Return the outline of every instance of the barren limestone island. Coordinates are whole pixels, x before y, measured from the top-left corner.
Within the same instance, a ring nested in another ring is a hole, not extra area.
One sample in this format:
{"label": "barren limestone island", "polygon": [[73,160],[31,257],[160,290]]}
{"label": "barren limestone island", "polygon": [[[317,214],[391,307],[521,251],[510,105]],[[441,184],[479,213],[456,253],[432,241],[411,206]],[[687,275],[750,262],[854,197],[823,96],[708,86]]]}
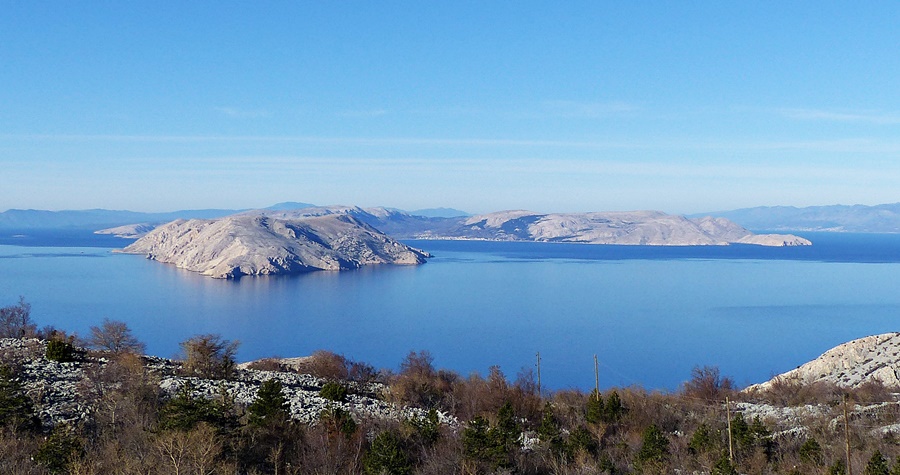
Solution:
{"label": "barren limestone island", "polygon": [[692,219],[653,211],[544,214],[522,211],[505,211],[470,217],[430,218],[387,209],[333,206],[285,210],[254,210],[216,219],[177,220],[158,227],[134,225],[98,231],[132,237],[139,236],[138,230],[145,231],[145,235],[121,252],[143,254],[149,258],[217,278],[235,278],[245,275],[267,275],[322,270],[346,270],[374,264],[392,264],[413,265],[424,263],[429,254],[401,243],[395,239],[519,241],[599,244],[673,246],[699,246],[741,244],[769,246],[810,246],[810,241],[794,235],[766,234],[758,235],[724,218],[707,217]]}

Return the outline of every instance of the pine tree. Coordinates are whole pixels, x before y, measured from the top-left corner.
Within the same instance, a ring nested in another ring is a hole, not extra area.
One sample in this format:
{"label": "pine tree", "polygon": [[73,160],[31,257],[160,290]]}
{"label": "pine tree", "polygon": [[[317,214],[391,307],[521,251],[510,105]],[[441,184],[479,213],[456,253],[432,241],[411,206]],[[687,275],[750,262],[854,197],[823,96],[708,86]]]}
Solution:
{"label": "pine tree", "polygon": [[711,471],[711,475],[739,475],[735,468],[732,464],[727,454],[723,454],[716,463]]}
{"label": "pine tree", "polygon": [[881,453],[880,451],[876,450],[869,460],[864,471],[864,475],[890,475],[890,473],[887,461]]}
{"label": "pine tree", "polygon": [[363,467],[366,474],[375,475],[409,475],[412,471],[412,465],[409,457],[405,450],[403,441],[397,434],[392,431],[386,431],[377,435],[363,458]]}
{"label": "pine tree", "polygon": [[270,379],[262,383],[258,391],[256,400],[248,407],[249,419],[249,423],[254,426],[277,425],[284,424],[289,418],[289,405],[282,391],[282,385],[280,381],[274,379]]}
{"label": "pine tree", "polygon": [[549,449],[552,454],[558,457],[564,454],[565,450],[559,424],[553,412],[552,407],[548,401],[545,405],[542,417],[541,423],[538,429],[538,436],[542,444]]}
{"label": "pine tree", "polygon": [[636,456],[637,466],[641,471],[659,471],[668,459],[669,455],[669,441],[661,430],[654,424],[645,429],[642,436],[642,444]]}
{"label": "pine tree", "polygon": [[603,412],[603,422],[612,423],[618,422],[627,411],[626,407],[622,403],[617,391],[614,390],[608,397]]}
{"label": "pine tree", "polygon": [[586,411],[585,415],[586,421],[592,424],[597,424],[603,421],[604,406],[604,402],[600,394],[595,390],[593,390],[590,395],[586,407]]}
{"label": "pine tree", "polygon": [[20,383],[17,379],[13,377],[12,370],[6,366],[0,365],[0,426],[5,426],[20,430],[29,430],[38,428],[39,424],[30,399],[26,396]]}
{"label": "pine tree", "polygon": [[799,455],[802,462],[817,466],[822,465],[823,457],[823,451],[820,445],[815,438],[809,437],[799,449]]}

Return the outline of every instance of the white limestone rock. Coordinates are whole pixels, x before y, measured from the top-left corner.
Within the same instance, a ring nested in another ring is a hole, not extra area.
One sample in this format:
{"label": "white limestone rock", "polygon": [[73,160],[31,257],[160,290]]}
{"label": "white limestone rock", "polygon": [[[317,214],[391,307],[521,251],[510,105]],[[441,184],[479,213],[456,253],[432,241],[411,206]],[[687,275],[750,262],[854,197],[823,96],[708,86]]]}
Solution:
{"label": "white limestone rock", "polygon": [[888,333],[861,338],[845,343],[829,350],[817,358],[795,369],[774,377],[771,381],[748,387],[747,390],[767,390],[777,381],[796,382],[803,384],[822,382],[833,384],[843,387],[852,388],[877,379],[886,386],[900,388],[900,375],[896,369],[900,360],[900,333]]}
{"label": "white limestone rock", "polygon": [[213,220],[177,220],[157,228],[142,238],[123,249],[124,253],[145,254],[150,259],[173,264],[179,267],[216,278],[237,278],[244,275],[253,276],[292,273],[317,270],[346,270],[374,264],[390,264],[411,265],[422,264],[429,255],[396,241],[350,215],[341,213],[292,219],[280,219],[259,215],[235,215]]}
{"label": "white limestone rock", "polygon": [[810,241],[791,235],[755,235],[751,232],[726,219],[709,217],[694,219],[652,211],[574,213],[564,214],[542,214],[525,211],[506,211],[467,218],[461,226],[451,231],[447,237],[461,239],[514,240],[600,244],[677,246],[726,245],[733,243],[773,246],[796,245],[811,245]]}
{"label": "white limestone rock", "polygon": [[114,236],[126,239],[137,239],[142,237],[157,227],[157,224],[145,223],[139,223],[120,226],[95,231],[94,234],[103,235],[114,235]]}

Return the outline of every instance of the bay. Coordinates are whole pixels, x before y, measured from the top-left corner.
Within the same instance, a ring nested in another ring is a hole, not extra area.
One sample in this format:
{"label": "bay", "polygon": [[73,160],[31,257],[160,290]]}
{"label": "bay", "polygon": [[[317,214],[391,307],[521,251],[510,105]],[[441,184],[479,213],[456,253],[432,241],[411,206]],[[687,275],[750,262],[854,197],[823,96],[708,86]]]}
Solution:
{"label": "bay", "polygon": [[239,359],[246,360],[269,356],[300,356],[324,348],[381,367],[396,369],[409,350],[429,350],[437,367],[450,368],[464,375],[498,365],[512,379],[521,370],[535,370],[536,353],[540,352],[542,382],[545,387],[590,389],[594,384],[593,355],[599,355],[602,387],[640,385],[650,389],[675,390],[696,366],[713,365],[742,385],[758,382],[810,360],[834,345],[867,335],[899,330],[900,302],[896,281],[900,269],[900,235],[799,233],[815,243],[803,248],[599,246],[570,244],[433,241],[409,242],[436,255],[425,265],[413,267],[383,266],[344,272],[321,272],[292,276],[215,280],[136,256],[110,253],[115,240],[26,235],[0,237],[0,305],[14,304],[20,295],[32,304],[32,318],[40,325],[51,325],[83,334],[106,318],[125,321],[148,346],[148,353],[175,356],[180,341],[199,333],[217,333],[240,342]]}

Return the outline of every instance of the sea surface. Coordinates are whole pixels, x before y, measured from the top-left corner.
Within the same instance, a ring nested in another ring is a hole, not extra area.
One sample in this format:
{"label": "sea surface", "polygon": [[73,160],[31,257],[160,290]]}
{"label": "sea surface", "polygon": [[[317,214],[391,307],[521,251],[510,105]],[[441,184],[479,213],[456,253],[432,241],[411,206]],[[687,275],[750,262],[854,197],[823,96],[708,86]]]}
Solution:
{"label": "sea surface", "polygon": [[464,376],[497,365],[512,380],[522,371],[534,371],[539,352],[543,387],[591,389],[594,383],[593,355],[599,356],[601,387],[640,385],[649,389],[676,390],[697,366],[716,366],[740,385],[760,382],[814,358],[835,345],[867,335],[900,330],[900,235],[797,233],[815,242],[812,247],[768,248],[754,246],[698,247],[606,246],[567,244],[446,241],[409,241],[435,255],[425,266],[383,266],[343,272],[314,272],[305,275],[217,280],[136,256],[111,253],[129,241],[79,232],[0,232],[0,237],[0,306],[15,304],[22,295],[32,306],[32,318],[39,326],[50,325],[83,334],[106,318],[125,321],[153,355],[176,356],[180,342],[195,334],[212,333],[240,342],[239,360],[306,355],[317,349],[327,349],[374,365],[395,370],[410,351],[429,350],[436,366],[455,370]]}

